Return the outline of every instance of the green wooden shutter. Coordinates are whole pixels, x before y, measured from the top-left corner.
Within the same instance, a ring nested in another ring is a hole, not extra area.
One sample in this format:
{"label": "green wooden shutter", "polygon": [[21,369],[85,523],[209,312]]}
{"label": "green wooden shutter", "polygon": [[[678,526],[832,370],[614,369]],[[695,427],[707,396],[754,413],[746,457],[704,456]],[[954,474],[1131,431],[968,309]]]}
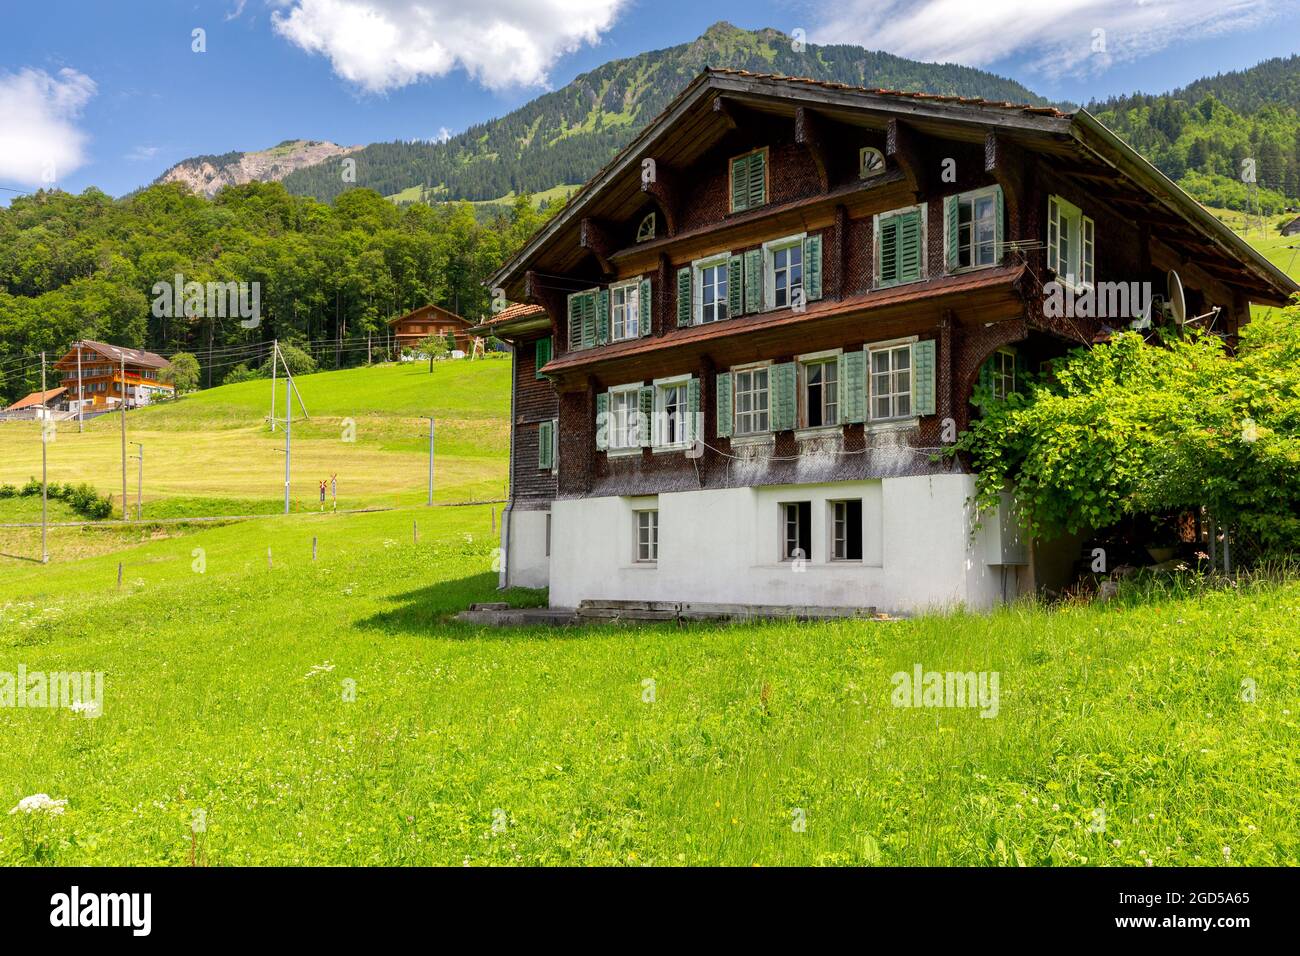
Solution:
{"label": "green wooden shutter", "polygon": [[959,231],[960,201],[959,197],[953,196],[945,198],[946,247],[946,263],[949,271],[953,271],[960,267],[960,251],[959,247],[960,235]]}
{"label": "green wooden shutter", "polygon": [[688,414],[686,432],[688,444],[694,445],[701,437],[699,425],[700,401],[700,379],[692,376],[687,383],[687,410]]}
{"label": "green wooden shutter", "polygon": [[581,348],[582,312],[582,294],[575,293],[568,296],[567,321],[568,325],[567,332],[568,350],[572,352]]}
{"label": "green wooden shutter", "polygon": [[584,350],[594,347],[597,342],[597,294],[592,292],[582,294],[579,306],[581,318],[581,345]]}
{"label": "green wooden shutter", "polygon": [[766,173],[765,164],[766,154],[761,150],[750,155],[748,173],[748,189],[747,208],[756,208],[766,203]]}
{"label": "green wooden shutter", "polygon": [[1003,255],[1005,238],[1005,225],[1004,198],[1002,190],[999,185],[995,190],[995,262],[1001,263]]}
{"label": "green wooden shutter", "polygon": [[838,361],[838,405],[841,424],[858,423],[864,422],[866,417],[866,353],[860,350],[840,354]]}
{"label": "green wooden shutter", "polygon": [[741,255],[730,256],[728,263],[728,316],[733,317],[741,314],[743,310],[742,281],[742,265],[743,261]]}
{"label": "green wooden shutter", "polygon": [[541,370],[551,360],[552,354],[552,341],[550,337],[546,337],[537,341],[535,345],[535,378],[541,380],[545,378]]}
{"label": "green wooden shutter", "polygon": [[538,469],[551,469],[553,465],[554,426],[552,421],[543,421],[538,424]]}
{"label": "green wooden shutter", "polygon": [[692,301],[691,292],[692,270],[690,266],[678,269],[677,278],[677,293],[676,314],[678,327],[689,326],[692,321]]}
{"label": "green wooden shutter", "polygon": [[731,162],[731,212],[742,211],[748,207],[748,195],[749,167],[750,155],[733,158]]}
{"label": "green wooden shutter", "polygon": [[744,299],[746,312],[758,312],[762,307],[763,284],[762,263],[762,252],[759,248],[747,251],[743,254],[744,264]]}
{"label": "green wooden shutter", "polygon": [[915,210],[903,215],[899,224],[898,254],[898,281],[903,282],[915,281],[921,277],[923,257],[921,219],[919,210]]}
{"label": "green wooden shutter", "polygon": [[653,304],[651,280],[647,278],[642,278],[638,287],[638,311],[640,331],[640,335],[644,337],[652,334],[653,322]]}
{"label": "green wooden shutter", "polygon": [[609,341],[611,320],[610,303],[610,293],[608,289],[604,289],[597,294],[596,335],[596,343],[602,345]]}
{"label": "green wooden shutter", "polygon": [[803,251],[804,267],[804,287],[805,299],[809,301],[819,300],[822,296],[822,235],[812,235],[805,238]]}
{"label": "green wooden shutter", "polygon": [[716,376],[716,416],[717,436],[722,437],[730,437],[733,433],[732,377],[731,372],[719,372]]}
{"label": "green wooden shutter", "polygon": [[770,414],[771,430],[775,432],[795,429],[797,404],[796,393],[796,374],[795,363],[789,362],[776,365],[771,368],[769,377],[770,397]]}
{"label": "green wooden shutter", "polygon": [[913,370],[913,413],[920,415],[935,415],[935,343],[932,339],[915,342],[912,350]]}
{"label": "green wooden shutter", "polygon": [[639,389],[638,400],[638,435],[641,446],[646,447],[651,446],[653,442],[654,386],[644,386]]}
{"label": "green wooden shutter", "polygon": [[605,451],[608,447],[609,421],[609,392],[601,392],[596,395],[596,447],[598,451]]}
{"label": "green wooden shutter", "polygon": [[892,284],[898,281],[898,217],[890,216],[879,219],[878,239],[876,253],[876,262],[877,284],[882,285]]}
{"label": "green wooden shutter", "polygon": [[1061,271],[1059,260],[1059,240],[1061,221],[1059,204],[1056,197],[1052,195],[1049,199],[1048,208],[1048,235],[1047,239],[1048,247],[1048,267],[1060,275]]}

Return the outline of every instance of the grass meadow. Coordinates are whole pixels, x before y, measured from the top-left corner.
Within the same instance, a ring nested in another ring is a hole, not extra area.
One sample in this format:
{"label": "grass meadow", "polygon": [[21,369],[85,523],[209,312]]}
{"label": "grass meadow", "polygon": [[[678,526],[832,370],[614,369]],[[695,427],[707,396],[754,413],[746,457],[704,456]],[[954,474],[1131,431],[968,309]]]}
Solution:
{"label": "grass meadow", "polygon": [[[1299,862],[1300,714],[1300,583],[1131,597],[1103,606],[1013,606],[990,615],[957,614],[908,620],[493,630],[451,620],[473,600],[544,604],[544,592],[496,592],[494,514],[487,506],[425,508],[420,414],[437,414],[440,425],[438,501],[497,496],[505,473],[506,362],[360,369],[300,379],[312,421],[295,429],[296,513],[279,517],[279,439],[264,431],[266,383],[230,386],[129,415],[132,437],[147,436],[145,517],[265,514],[238,522],[120,523],[51,529],[49,566],[31,561],[40,541],[34,529],[0,528],[0,701],[6,673],[102,672],[102,714],[90,718],[66,708],[0,708],[0,865],[472,864],[731,865],[1261,865]],[[996,717],[972,709],[893,706],[894,674],[923,670],[998,674]],[[103,418],[79,435],[65,427],[51,449],[51,481],[89,481],[110,492],[118,479],[117,421]],[[22,423],[0,426],[0,481],[20,483],[39,470],[39,445]],[[315,514],[315,470],[340,470],[340,506],[392,510]],[[39,499],[0,499],[0,523],[35,520]],[[6,812],[39,792],[66,803],[61,814]],[[343,418],[357,422],[356,443],[339,441]],[[75,517],[56,500],[52,520]]]}

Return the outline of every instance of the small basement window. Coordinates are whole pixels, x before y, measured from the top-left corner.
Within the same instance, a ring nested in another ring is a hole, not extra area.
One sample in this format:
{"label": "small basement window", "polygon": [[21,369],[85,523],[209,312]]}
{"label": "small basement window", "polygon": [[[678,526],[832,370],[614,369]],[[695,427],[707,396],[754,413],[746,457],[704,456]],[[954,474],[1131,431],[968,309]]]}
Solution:
{"label": "small basement window", "polygon": [[781,556],[783,561],[790,561],[798,559],[807,559],[811,550],[811,501],[783,503],[780,507],[782,523],[782,549]]}
{"label": "small basement window", "polygon": [[831,502],[831,544],[831,559],[838,561],[861,561],[863,556],[862,499],[853,499]]}

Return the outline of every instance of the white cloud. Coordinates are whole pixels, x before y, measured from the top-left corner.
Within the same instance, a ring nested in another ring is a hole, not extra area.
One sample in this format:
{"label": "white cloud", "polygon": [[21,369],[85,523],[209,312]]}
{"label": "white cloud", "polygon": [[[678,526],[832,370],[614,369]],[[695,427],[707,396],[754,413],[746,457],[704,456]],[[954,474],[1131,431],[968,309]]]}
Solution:
{"label": "white cloud", "polygon": [[276,10],[271,17],[276,31],[306,51],[327,56],[337,74],[369,92],[383,92],[461,68],[485,87],[497,89],[520,85],[544,85],[555,59],[586,44],[593,44],[610,28],[626,0],[359,0],[288,0],[288,12]]}
{"label": "white cloud", "polygon": [[140,145],[135,147],[123,157],[130,161],[137,162],[151,160],[160,152],[159,147],[150,145]]}
{"label": "white cloud", "polygon": [[0,144],[0,180],[11,180],[28,186],[50,186],[86,163],[86,134],[74,124],[85,105],[98,91],[95,82],[75,69],[63,68],[55,77],[39,69],[25,68],[13,73],[0,73]]}
{"label": "white cloud", "polygon": [[1021,57],[1028,69],[1053,77],[1069,74],[1082,75],[1106,70],[1112,63],[1135,60],[1177,43],[1257,26],[1295,7],[1294,0],[1055,0],[1051,3],[1015,0],[818,0],[819,24],[809,34],[814,43],[854,43],[917,59],[980,66],[1011,57]]}

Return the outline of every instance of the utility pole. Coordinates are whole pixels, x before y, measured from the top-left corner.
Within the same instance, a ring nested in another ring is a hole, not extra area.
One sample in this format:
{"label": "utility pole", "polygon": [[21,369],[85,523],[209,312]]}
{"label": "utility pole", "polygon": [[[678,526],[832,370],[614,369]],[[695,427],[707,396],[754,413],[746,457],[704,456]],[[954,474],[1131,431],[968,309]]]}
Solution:
{"label": "utility pole", "polygon": [[288,516],[290,508],[291,456],[292,411],[291,378],[286,374],[285,380],[286,398],[285,402],[286,412],[285,445],[285,472],[284,495],[284,513]]}
{"label": "utility pole", "polygon": [[127,500],[127,463],[126,410],[126,386],[124,354],[120,354],[120,382],[119,389],[120,411],[121,451],[121,485],[123,521],[129,521],[129,514]]}
{"label": "utility pole", "polygon": [[78,427],[79,433],[84,432],[83,397],[82,374],[82,344],[79,340],[76,344],[77,354],[78,406]]}
{"label": "utility pole", "polygon": [[50,423],[47,416],[49,412],[45,405],[46,377],[46,354],[42,351],[41,356],[42,369],[41,374],[41,416],[42,464],[42,563],[48,563],[49,558],[47,544],[48,500],[47,461],[48,430]]}
{"label": "utility pole", "polygon": [[273,350],[272,359],[273,371],[271,397],[271,404],[270,419],[272,432],[276,429],[275,409],[276,395],[276,380],[278,357],[278,338],[273,341]]}
{"label": "utility pole", "polygon": [[138,447],[138,454],[136,457],[138,461],[137,492],[137,510],[136,521],[142,520],[142,487],[143,465],[144,452],[143,451],[143,444],[139,442],[132,442]]}
{"label": "utility pole", "polygon": [[431,507],[433,504],[434,480],[434,461],[435,439],[435,421],[433,417],[429,418],[429,455],[428,478],[428,500],[427,505]]}

